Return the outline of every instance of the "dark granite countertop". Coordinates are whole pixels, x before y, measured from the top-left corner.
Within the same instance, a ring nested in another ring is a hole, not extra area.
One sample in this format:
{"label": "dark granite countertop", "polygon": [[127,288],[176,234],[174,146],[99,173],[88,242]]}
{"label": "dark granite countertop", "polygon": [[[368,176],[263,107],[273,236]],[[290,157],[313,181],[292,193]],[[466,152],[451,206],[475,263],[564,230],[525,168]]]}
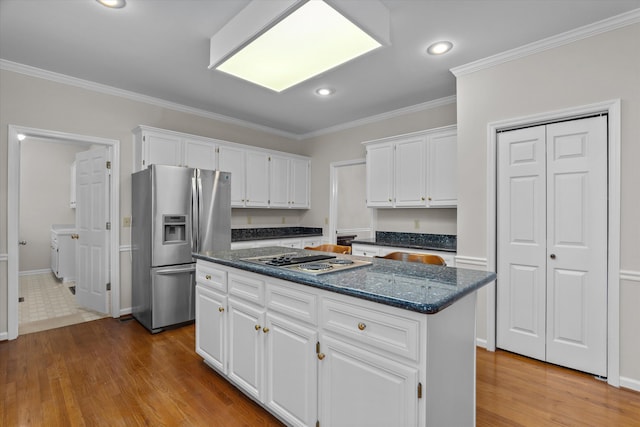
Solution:
{"label": "dark granite countertop", "polygon": [[389,246],[413,249],[428,250],[433,250],[451,252],[457,252],[457,236],[453,235],[431,234],[412,233],[392,232],[378,231],[375,238],[354,239],[351,243],[356,244],[360,243],[363,244],[383,246]]}
{"label": "dark granite countertop", "polygon": [[257,228],[253,228],[231,229],[231,241],[234,242],[273,239],[311,237],[323,235],[322,228],[306,227],[279,227]]}
{"label": "dark granite countertop", "polygon": [[[285,252],[305,253],[311,255],[319,252],[296,249],[284,249],[281,247],[267,247],[262,248],[222,251],[207,253],[193,253],[195,258],[302,284],[426,314],[433,314],[447,307],[468,294],[495,280],[495,273],[482,271],[404,262],[377,258],[353,257],[372,261],[371,265],[319,275],[314,275],[243,261],[244,258],[275,255]],[[338,257],[352,257],[346,254]]]}

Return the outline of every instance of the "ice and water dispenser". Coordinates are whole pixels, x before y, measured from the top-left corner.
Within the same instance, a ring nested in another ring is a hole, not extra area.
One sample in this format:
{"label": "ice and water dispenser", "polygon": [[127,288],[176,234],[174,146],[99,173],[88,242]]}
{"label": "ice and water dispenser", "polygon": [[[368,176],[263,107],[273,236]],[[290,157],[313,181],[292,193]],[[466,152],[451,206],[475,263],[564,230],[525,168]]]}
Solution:
{"label": "ice and water dispenser", "polygon": [[163,215],[163,244],[182,243],[186,243],[187,232],[187,219],[186,215]]}

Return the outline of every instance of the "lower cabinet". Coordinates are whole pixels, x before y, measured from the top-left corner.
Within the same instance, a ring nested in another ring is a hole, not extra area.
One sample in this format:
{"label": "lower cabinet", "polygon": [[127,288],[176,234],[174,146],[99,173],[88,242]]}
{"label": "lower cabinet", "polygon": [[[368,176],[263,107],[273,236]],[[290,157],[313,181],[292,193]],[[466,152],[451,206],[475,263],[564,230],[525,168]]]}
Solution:
{"label": "lower cabinet", "polygon": [[322,405],[320,415],[321,425],[350,427],[355,426],[383,427],[394,426],[416,426],[418,422],[418,390],[419,376],[418,369],[379,355],[369,349],[352,345],[346,341],[328,336],[321,336],[321,344],[320,384]]}
{"label": "lower cabinet", "polygon": [[435,315],[425,315],[204,261],[197,260],[196,351],[212,367],[288,426],[355,427],[404,427],[456,425],[475,425],[475,292]]}
{"label": "lower cabinet", "polygon": [[221,295],[198,284],[196,288],[196,352],[206,360],[210,365],[223,372],[225,371],[226,363],[226,347],[227,317],[225,313],[227,302],[227,297]]}

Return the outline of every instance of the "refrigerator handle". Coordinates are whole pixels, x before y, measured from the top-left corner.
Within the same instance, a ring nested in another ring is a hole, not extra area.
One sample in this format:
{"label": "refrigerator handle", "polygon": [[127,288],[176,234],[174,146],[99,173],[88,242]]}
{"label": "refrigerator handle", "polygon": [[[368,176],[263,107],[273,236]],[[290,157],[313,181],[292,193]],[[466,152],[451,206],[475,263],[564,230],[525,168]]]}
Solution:
{"label": "refrigerator handle", "polygon": [[197,252],[198,248],[198,225],[199,221],[198,214],[198,195],[196,185],[196,177],[197,169],[194,169],[192,178],[191,199],[191,239],[191,244],[192,252]]}
{"label": "refrigerator handle", "polygon": [[202,178],[200,173],[200,169],[196,169],[197,174],[196,175],[197,188],[198,200],[197,207],[198,205],[198,216],[197,214],[198,221],[196,225],[198,232],[197,248],[196,249],[199,253],[202,248],[202,243],[200,233],[204,228],[204,224],[201,224],[201,221],[203,221],[203,195]]}
{"label": "refrigerator handle", "polygon": [[167,268],[157,269],[154,274],[163,275],[167,275],[183,273],[188,273],[195,272],[195,265],[191,264],[189,266],[185,267],[179,267]]}

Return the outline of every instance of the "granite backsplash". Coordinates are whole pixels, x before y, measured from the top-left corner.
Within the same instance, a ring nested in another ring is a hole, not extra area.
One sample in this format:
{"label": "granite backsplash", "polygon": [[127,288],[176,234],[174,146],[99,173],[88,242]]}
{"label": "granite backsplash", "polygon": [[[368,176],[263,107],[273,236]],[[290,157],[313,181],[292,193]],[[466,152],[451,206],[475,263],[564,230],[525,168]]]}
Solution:
{"label": "granite backsplash", "polygon": [[258,240],[268,239],[289,238],[293,238],[309,236],[323,236],[322,228],[304,227],[295,226],[297,227],[281,227],[259,228],[253,228],[231,229],[231,242]]}

